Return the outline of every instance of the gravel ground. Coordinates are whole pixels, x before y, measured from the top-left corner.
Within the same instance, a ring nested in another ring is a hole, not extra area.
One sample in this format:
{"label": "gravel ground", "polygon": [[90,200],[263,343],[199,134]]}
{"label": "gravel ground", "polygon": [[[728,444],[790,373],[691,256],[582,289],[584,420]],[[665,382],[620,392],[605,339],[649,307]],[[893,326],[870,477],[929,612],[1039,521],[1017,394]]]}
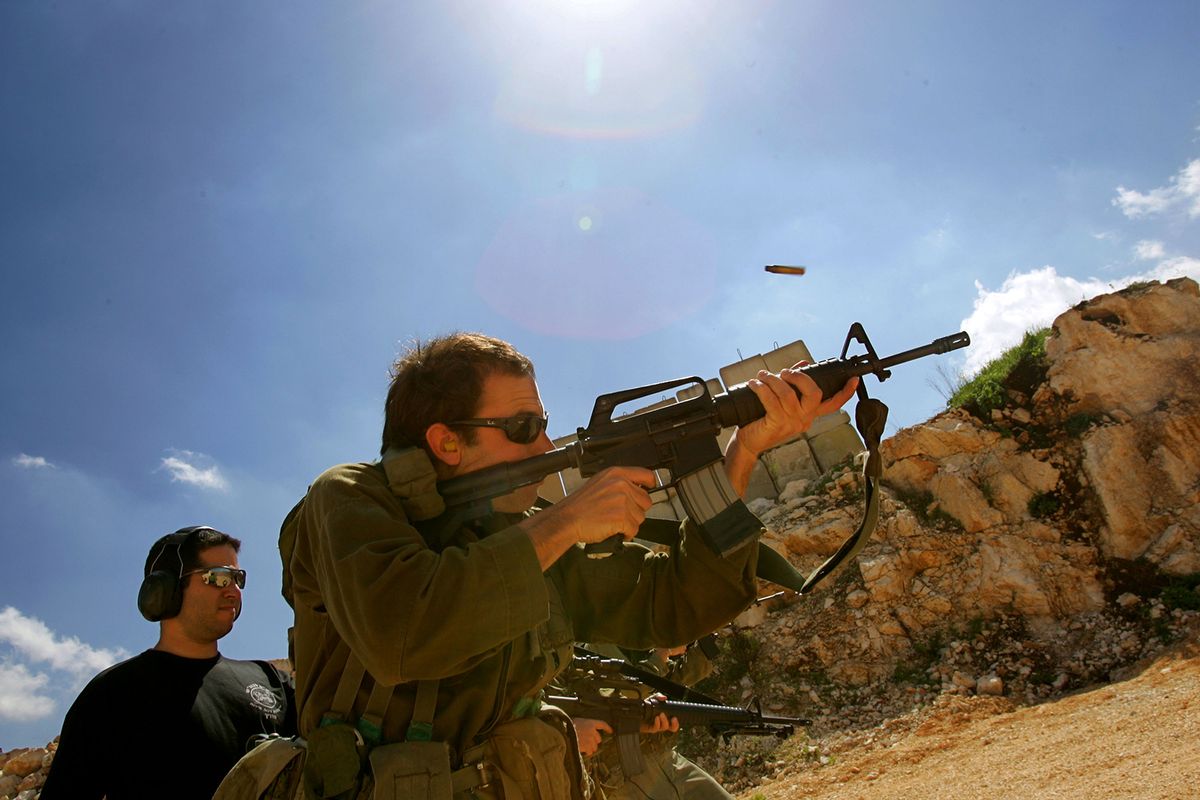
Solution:
{"label": "gravel ground", "polygon": [[880,800],[900,797],[965,800],[1000,797],[1093,800],[1124,798],[1179,800],[1200,797],[1200,644],[1182,646],[1128,671],[1124,679],[1034,706],[1017,707],[1004,698],[950,697],[928,709],[884,726],[877,736],[825,743],[829,764],[811,763],[738,795],[745,800],[775,800],[809,798],[824,800]]}

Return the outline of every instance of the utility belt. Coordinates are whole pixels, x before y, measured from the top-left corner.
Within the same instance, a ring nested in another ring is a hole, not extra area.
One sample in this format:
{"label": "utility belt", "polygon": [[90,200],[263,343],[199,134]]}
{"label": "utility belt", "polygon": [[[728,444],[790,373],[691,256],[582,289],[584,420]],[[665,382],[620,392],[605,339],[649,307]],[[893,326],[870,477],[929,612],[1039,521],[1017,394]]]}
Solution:
{"label": "utility belt", "polygon": [[461,767],[452,768],[452,750],[446,742],[412,741],[367,746],[358,729],[344,722],[323,726],[310,741],[304,768],[305,798],[336,800],[456,800],[468,798],[493,798],[541,800],[585,799],[583,771],[570,768],[578,749],[570,720],[555,709],[546,709],[541,716],[516,719],[498,725],[482,743],[464,752]]}
{"label": "utility belt", "polygon": [[382,722],[395,688],[375,682],[364,712],[352,723],[350,711],[362,682],[368,677],[358,659],[351,655],[329,711],[309,737],[303,770],[304,800],[458,800],[462,798],[504,798],[508,800],[585,800],[591,791],[578,754],[578,744],[570,717],[554,707],[541,707],[536,715],[507,720],[491,730],[484,741],[462,753],[461,766],[452,766],[452,751],[448,743],[431,740],[439,681],[419,681],[411,720],[403,742],[382,743]]}

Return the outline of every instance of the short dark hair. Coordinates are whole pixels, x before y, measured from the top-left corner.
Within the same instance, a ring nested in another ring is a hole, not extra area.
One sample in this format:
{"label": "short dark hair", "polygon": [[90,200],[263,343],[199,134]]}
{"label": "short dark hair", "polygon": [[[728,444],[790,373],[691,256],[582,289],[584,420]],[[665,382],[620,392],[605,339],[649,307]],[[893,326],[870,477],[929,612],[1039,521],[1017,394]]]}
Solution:
{"label": "short dark hair", "polygon": [[201,567],[199,555],[203,550],[218,546],[231,545],[235,552],[240,552],[241,541],[226,533],[207,526],[190,526],[160,537],[151,548],[145,561],[144,576],[155,570],[181,573]]}
{"label": "short dark hair", "polygon": [[[484,380],[494,372],[516,376],[535,376],[532,362],[507,342],[479,333],[455,332],[423,342],[418,339],[393,363],[390,374],[391,380],[385,406],[385,421],[381,446],[381,456],[388,448],[419,446],[427,450],[425,431],[436,422],[445,423],[474,416],[481,396]],[[474,441],[474,428],[463,428],[462,435],[468,444]]]}

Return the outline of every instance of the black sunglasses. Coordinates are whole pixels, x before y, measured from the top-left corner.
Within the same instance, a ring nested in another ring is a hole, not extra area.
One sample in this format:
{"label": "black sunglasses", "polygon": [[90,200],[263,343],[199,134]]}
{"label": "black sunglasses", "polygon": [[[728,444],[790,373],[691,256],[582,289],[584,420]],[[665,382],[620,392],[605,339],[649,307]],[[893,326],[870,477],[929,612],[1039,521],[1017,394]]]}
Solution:
{"label": "black sunglasses", "polygon": [[548,426],[548,416],[538,416],[527,414],[514,416],[499,418],[479,418],[459,420],[447,424],[454,426],[492,427],[501,429],[510,441],[517,444],[529,444],[535,441]]}
{"label": "black sunglasses", "polygon": [[246,580],[246,570],[225,566],[196,569],[182,573],[181,577],[195,574],[199,574],[203,583],[220,588],[225,588],[231,583],[235,583],[239,589],[244,589]]}

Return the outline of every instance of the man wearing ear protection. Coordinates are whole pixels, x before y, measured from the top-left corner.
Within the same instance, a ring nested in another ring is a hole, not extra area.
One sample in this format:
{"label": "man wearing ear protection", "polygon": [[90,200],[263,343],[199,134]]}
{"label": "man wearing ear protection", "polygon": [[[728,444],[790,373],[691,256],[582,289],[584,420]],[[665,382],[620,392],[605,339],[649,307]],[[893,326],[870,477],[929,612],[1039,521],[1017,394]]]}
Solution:
{"label": "man wearing ear protection", "polygon": [[[754,598],[757,551],[752,539],[723,557],[706,544],[689,521],[683,523],[679,542],[668,555],[626,541],[608,558],[590,559],[580,545],[634,536],[651,504],[652,471],[634,467],[609,467],[549,509],[531,514],[538,486],[524,487],[491,502],[491,513],[464,519],[447,512],[436,482],[548,452],[547,417],[529,359],[501,340],[474,333],[456,333],[418,344],[396,361],[386,403],[381,462],[339,465],[319,476],[283,523],[280,540],[285,596],[295,611],[293,642],[300,730],[309,742],[304,778],[310,798],[581,798],[587,786],[572,724],[559,710],[541,704],[542,690],[570,659],[575,641],[610,642],[637,649],[674,646],[698,639],[736,616]],[[744,492],[759,453],[806,430],[818,415],[834,411],[850,398],[856,380],[828,400],[806,374],[786,370],[780,375],[763,372],[751,385],[767,415],[735,432],[717,475],[733,498]]]}
{"label": "man wearing ear protection", "polygon": [[134,798],[210,798],[223,777],[257,735],[296,732],[292,679],[266,661],[236,661],[220,656],[217,641],[230,632],[240,612],[247,573],[238,566],[239,540],[210,527],[192,526],[161,537],[148,552],[137,604],[145,619],[159,624],[159,639],[153,648],[100,673],[84,689],[66,715],[59,745],[41,797],[87,800]]}

